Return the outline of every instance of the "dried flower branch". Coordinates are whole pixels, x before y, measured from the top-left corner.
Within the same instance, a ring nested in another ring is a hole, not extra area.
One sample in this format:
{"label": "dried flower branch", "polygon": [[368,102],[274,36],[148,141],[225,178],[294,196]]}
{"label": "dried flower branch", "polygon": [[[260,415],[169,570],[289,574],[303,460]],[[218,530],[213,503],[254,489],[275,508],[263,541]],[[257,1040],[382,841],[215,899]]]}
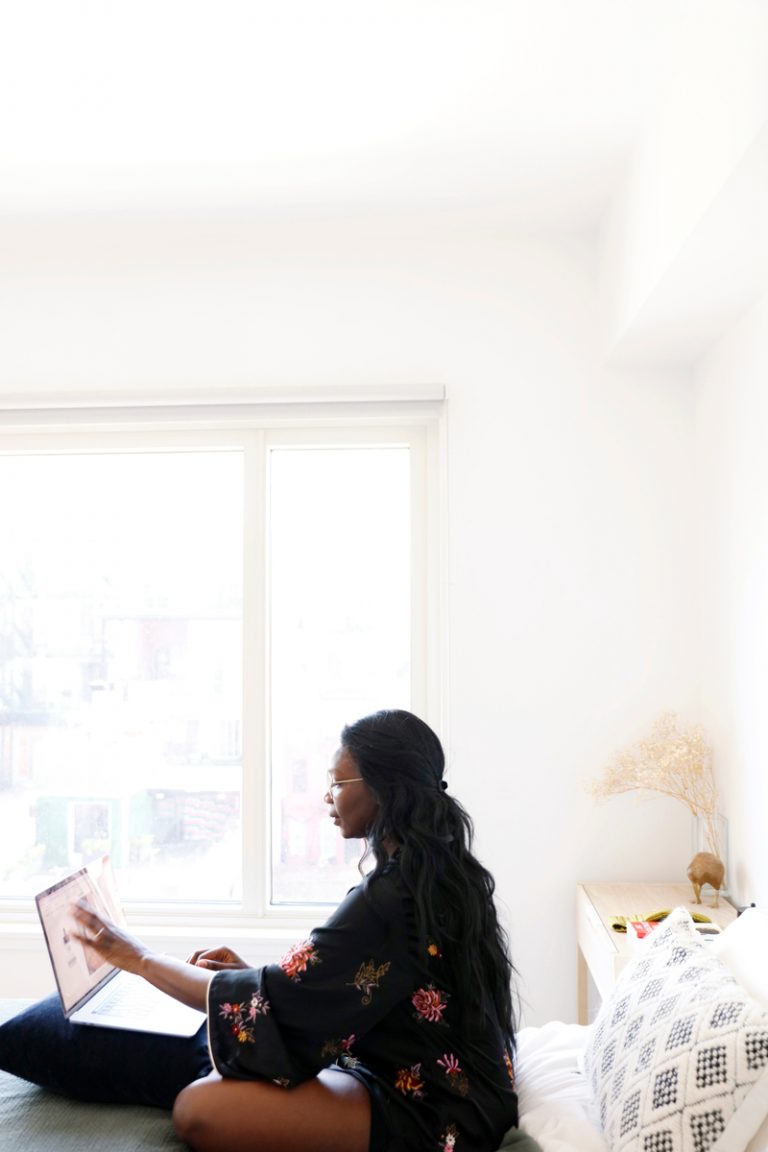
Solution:
{"label": "dried flower branch", "polygon": [[591,793],[600,799],[632,791],[654,792],[671,797],[685,804],[694,815],[703,819],[708,846],[715,855],[720,855],[717,815],[718,800],[710,750],[700,726],[683,727],[675,713],[669,712],[662,715],[655,724],[649,737],[618,753],[599,779],[590,786]]}

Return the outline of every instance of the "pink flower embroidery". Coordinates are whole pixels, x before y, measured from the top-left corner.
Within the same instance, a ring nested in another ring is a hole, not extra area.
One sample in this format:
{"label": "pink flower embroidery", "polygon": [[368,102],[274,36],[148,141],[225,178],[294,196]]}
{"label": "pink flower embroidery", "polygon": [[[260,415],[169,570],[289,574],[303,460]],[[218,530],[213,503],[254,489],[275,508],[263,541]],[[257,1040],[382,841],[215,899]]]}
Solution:
{"label": "pink flower embroidery", "polygon": [[226,1021],[230,1022],[230,1033],[238,1043],[254,1043],[254,1036],[251,1026],[258,1015],[266,1015],[270,1009],[269,1002],[258,993],[253,992],[249,1006],[237,1003],[223,1002],[220,1006],[220,1016]]}
{"label": "pink flower embroidery", "polygon": [[319,959],[311,939],[292,945],[279,962],[282,969],[292,980],[298,981],[301,975],[307,971],[308,965],[318,963]]}
{"label": "pink flower embroidery", "polygon": [[444,1053],[442,1057],[437,1060],[437,1064],[444,1068],[447,1076],[457,1076],[462,1074],[462,1070],[455,1055]]}
{"label": "pink flower embroidery", "polygon": [[443,1014],[447,1006],[447,1000],[443,998],[445,994],[431,986],[424,989],[419,989],[412,997],[412,1003],[417,1012],[422,1018],[431,1022],[442,1022]]}
{"label": "pink flower embroidery", "polygon": [[469,1082],[460,1065],[456,1056],[451,1053],[444,1053],[442,1057],[436,1060],[437,1064],[443,1068],[451,1090],[462,1096],[466,1096],[469,1092]]}
{"label": "pink flower embroidery", "polygon": [[270,1004],[260,993],[254,992],[252,996],[250,1005],[248,1011],[248,1015],[251,1020],[255,1020],[257,1015],[267,1015],[270,1010]]}

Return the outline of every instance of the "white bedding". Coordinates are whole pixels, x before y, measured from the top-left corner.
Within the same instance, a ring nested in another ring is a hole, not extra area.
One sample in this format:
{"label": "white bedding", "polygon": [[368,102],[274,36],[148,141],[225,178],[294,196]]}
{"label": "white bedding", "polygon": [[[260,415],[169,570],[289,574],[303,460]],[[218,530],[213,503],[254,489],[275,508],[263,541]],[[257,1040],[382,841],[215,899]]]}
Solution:
{"label": "white bedding", "polygon": [[590,1027],[553,1021],[539,1028],[522,1028],[517,1036],[516,1079],[520,1113],[520,1127],[538,1142],[544,1152],[608,1152],[608,1147],[602,1136],[593,1108],[591,1092],[582,1071],[582,1054],[590,1031]]}
{"label": "white bedding", "polygon": [[[608,1152],[608,1146],[602,1135],[589,1083],[583,1072],[583,1054],[592,1031],[591,1027],[555,1022],[536,1028],[524,1028],[518,1034],[516,1073],[521,1129],[539,1143],[543,1152]],[[768,910],[749,908],[706,946],[709,952],[717,956],[751,997],[768,1011]],[[743,1152],[768,1152],[768,1121],[767,1117],[746,1146]]]}

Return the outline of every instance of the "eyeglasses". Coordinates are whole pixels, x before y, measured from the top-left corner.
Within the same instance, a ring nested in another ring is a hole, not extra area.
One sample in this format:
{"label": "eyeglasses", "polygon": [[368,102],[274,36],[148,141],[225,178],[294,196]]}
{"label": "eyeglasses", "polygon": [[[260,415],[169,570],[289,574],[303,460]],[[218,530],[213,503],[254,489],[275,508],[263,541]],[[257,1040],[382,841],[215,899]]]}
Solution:
{"label": "eyeglasses", "polygon": [[335,797],[337,790],[347,784],[357,782],[362,782],[363,778],[351,778],[346,780],[332,781],[329,778],[327,791],[332,795],[330,796]]}

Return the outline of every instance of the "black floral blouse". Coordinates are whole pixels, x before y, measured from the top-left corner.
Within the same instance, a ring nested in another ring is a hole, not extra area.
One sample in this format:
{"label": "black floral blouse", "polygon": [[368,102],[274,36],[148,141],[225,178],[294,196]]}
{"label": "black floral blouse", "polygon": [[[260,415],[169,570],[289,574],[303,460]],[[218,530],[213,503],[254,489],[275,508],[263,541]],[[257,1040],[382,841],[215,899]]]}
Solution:
{"label": "black floral blouse", "polygon": [[351,891],[329,920],[305,941],[291,947],[279,963],[256,969],[217,972],[209,987],[209,1033],[213,1064],[224,1077],[272,1079],[289,1089],[332,1064],[364,1081],[381,1124],[385,1130],[383,1145],[422,1152],[490,1152],[498,1147],[507,1129],[518,1122],[512,1062],[497,1021],[489,1018],[461,1023],[453,1002],[460,992],[452,986],[439,941],[418,941],[412,903],[402,884],[394,861],[379,877],[367,880]]}

